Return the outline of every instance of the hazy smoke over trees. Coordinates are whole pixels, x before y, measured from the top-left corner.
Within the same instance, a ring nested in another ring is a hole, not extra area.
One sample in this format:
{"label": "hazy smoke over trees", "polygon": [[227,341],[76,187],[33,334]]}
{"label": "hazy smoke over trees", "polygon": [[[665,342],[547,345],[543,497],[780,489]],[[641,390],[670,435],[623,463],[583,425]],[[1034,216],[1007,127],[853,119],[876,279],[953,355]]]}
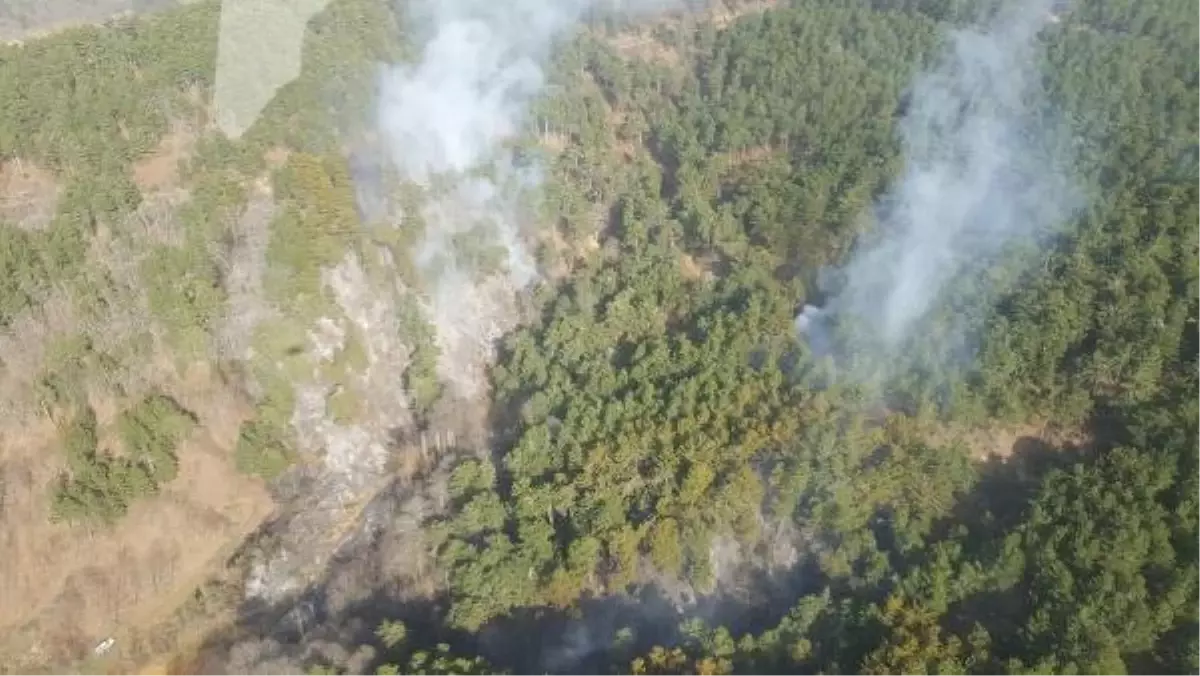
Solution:
{"label": "hazy smoke over trees", "polygon": [[1005,8],[986,29],[953,32],[945,54],[931,71],[921,74],[911,87],[909,107],[899,127],[907,165],[899,181],[875,207],[879,234],[864,242],[839,275],[841,283],[823,309],[807,305],[795,322],[817,352],[831,348],[830,320],[846,319],[857,324],[880,357],[892,361],[915,329],[956,281],[980,272],[1010,245],[1038,241],[1072,216],[1082,200],[1054,154],[1054,124],[1038,94],[1035,36],[1052,19],[1050,0],[1030,0]]}
{"label": "hazy smoke over trees", "polygon": [[[556,41],[566,36],[598,2],[585,0],[495,2],[490,0],[418,0],[408,5],[410,23],[421,48],[416,63],[392,66],[380,78],[379,125],[389,146],[391,159],[403,178],[428,189],[420,217],[426,230],[414,256],[431,298],[428,311],[439,335],[440,375],[464,396],[474,396],[483,385],[479,367],[491,341],[510,322],[512,294],[535,281],[539,275],[520,234],[521,194],[538,180],[537,168],[517,163],[511,144],[523,129],[530,103],[542,92],[546,79],[542,68]],[[475,264],[464,260],[457,248],[467,238],[501,255],[506,273],[481,282]],[[625,11],[631,8],[607,2],[605,8]],[[645,0],[639,5],[664,4],[655,0]]]}

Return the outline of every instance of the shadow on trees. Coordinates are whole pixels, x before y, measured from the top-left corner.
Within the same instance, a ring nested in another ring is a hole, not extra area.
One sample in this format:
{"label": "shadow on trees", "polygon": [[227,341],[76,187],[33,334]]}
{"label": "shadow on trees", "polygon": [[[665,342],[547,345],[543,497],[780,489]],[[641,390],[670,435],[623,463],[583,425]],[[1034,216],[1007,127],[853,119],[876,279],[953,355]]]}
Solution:
{"label": "shadow on trees", "polygon": [[[584,599],[570,609],[544,607],[522,608],[471,633],[453,628],[446,623],[451,600],[442,591],[431,597],[419,597],[387,575],[385,539],[405,536],[402,532],[384,529],[342,547],[326,566],[317,584],[276,604],[246,599],[237,610],[238,621],[228,629],[207,638],[196,671],[213,672],[274,671],[337,665],[349,671],[370,673],[389,660],[374,633],[384,620],[404,622],[408,631],[406,645],[417,651],[448,643],[455,654],[483,656],[498,668],[517,673],[606,673],[626,671],[630,660],[655,645],[677,645],[684,641],[679,628],[684,619],[697,618],[728,629],[733,636],[760,632],[777,624],[800,596],[836,583],[823,575],[812,560],[803,561],[786,574],[773,574],[747,565],[738,573],[735,590],[678,602],[679,591],[648,584],[635,594]],[[980,469],[980,480],[970,492],[962,496],[940,529],[943,537],[956,525],[967,526],[967,547],[987,547],[1020,523],[1048,472],[1076,464],[1090,451],[1071,447],[1060,448],[1034,437],[1019,438],[1010,456],[989,458]],[[1022,615],[1019,599],[1008,594],[978,595],[953,610],[951,623],[990,616],[990,629]],[[417,487],[397,483],[391,504],[398,504]],[[260,546],[271,538],[269,524],[246,548]],[[918,560],[898,565],[922,565]]]}
{"label": "shadow on trees", "polygon": [[[634,594],[582,599],[573,609],[545,607],[522,608],[471,633],[448,626],[449,599],[443,592],[429,598],[414,598],[411,591],[369,573],[354,581],[360,589],[347,589],[345,567],[357,565],[365,571],[377,568],[362,561],[382,554],[373,541],[334,556],[318,583],[275,604],[244,599],[237,611],[237,621],[225,630],[209,636],[189,669],[201,673],[281,672],[335,665],[349,673],[373,673],[378,666],[393,660],[374,634],[384,620],[403,622],[407,629],[406,652],[431,649],[439,643],[449,644],[455,654],[482,656],[497,668],[516,673],[625,673],[631,660],[656,645],[677,645],[684,640],[679,631],[682,620],[700,617],[711,626],[725,626],[735,635],[761,631],[775,624],[788,611],[797,594],[817,588],[818,574],[805,564],[782,576],[756,570],[741,575],[737,592],[698,597],[683,605],[658,585],[647,585]],[[361,599],[347,603],[342,599],[351,595]]]}
{"label": "shadow on trees", "polygon": [[[945,523],[946,529],[965,526],[969,535],[962,541],[972,557],[985,556],[985,551],[996,547],[1028,517],[1028,510],[1042,488],[1045,477],[1053,471],[1067,469],[1087,460],[1094,453],[1094,449],[1067,444],[1059,446],[1037,437],[1025,436],[1016,440],[1008,456],[991,455],[979,467],[980,479],[972,491],[961,498]],[[1001,643],[996,648],[1004,653],[1003,644],[1015,640],[1027,611],[1028,598],[1011,590],[989,590],[974,594],[953,605],[947,612],[946,622],[948,627],[965,636],[977,622],[981,624]]]}
{"label": "shadow on trees", "polygon": [[963,525],[980,535],[993,535],[1008,531],[1021,521],[1029,504],[1041,487],[1043,478],[1052,470],[1069,468],[1079,462],[1090,452],[1077,446],[1057,446],[1037,437],[1024,436],[1016,440],[1008,457],[992,454],[979,467],[979,484],[958,502],[948,523]]}

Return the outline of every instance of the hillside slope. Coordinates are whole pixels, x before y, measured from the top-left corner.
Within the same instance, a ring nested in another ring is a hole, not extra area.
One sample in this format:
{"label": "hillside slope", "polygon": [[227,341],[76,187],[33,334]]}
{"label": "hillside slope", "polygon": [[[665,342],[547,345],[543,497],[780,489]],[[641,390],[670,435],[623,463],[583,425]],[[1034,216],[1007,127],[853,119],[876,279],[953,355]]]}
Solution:
{"label": "hillside slope", "polygon": [[[214,119],[220,3],[204,1],[0,47],[0,536],[7,553],[0,597],[0,670],[407,673],[1196,672],[1197,564],[1197,27],[1187,2],[979,0],[716,2],[618,17],[588,3],[441,3],[334,0],[308,24],[301,71],[235,140]],[[925,295],[895,333],[868,309],[915,288]],[[1000,8],[1016,8],[1020,49],[1007,50]],[[9,6],[50,20],[68,5]],[[961,141],[963,128],[1006,141],[1003,147]]]}

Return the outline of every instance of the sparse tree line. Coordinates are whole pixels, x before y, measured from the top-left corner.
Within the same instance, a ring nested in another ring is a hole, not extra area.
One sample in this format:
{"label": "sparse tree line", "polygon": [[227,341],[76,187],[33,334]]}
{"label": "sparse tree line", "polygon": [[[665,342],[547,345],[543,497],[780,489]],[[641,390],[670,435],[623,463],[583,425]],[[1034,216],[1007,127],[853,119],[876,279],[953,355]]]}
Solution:
{"label": "sparse tree line", "polygon": [[[67,299],[68,334],[51,336],[28,402],[32,409],[59,419],[68,461],[61,487],[54,488],[54,516],[69,521],[115,522],[140,497],[152,495],[175,475],[174,445],[142,451],[94,448],[95,423],[84,396],[89,383],[103,385],[133,413],[147,384],[132,376],[156,348],[164,350],[180,364],[197,359],[218,360],[216,341],[228,301],[222,262],[235,221],[246,207],[253,181],[267,173],[277,202],[267,254],[266,293],[289,323],[261,328],[260,333],[280,333],[327,307],[318,285],[319,268],[341,258],[357,230],[353,190],[343,158],[336,151],[337,131],[359,121],[332,115],[328,100],[342,100],[336,111],[364,110],[374,63],[397,47],[395,23],[382,3],[338,2],[314,21],[316,38],[306,41],[304,75],[286,87],[246,137],[234,143],[215,132],[206,117],[215,71],[219,2],[203,2],[162,14],[69,30],[0,51],[0,88],[7,102],[0,114],[0,163],[47,172],[58,185],[50,225],[32,230],[19,222],[0,223],[0,327],[9,330],[55,293]],[[182,242],[147,241],[135,211],[155,195],[143,195],[135,181],[136,163],[151,156],[174,126],[197,137],[177,171],[185,199],[168,210]],[[239,468],[270,478],[295,461],[287,421],[291,406],[289,382],[278,374],[266,373],[256,415],[244,425],[234,454]],[[119,252],[133,268],[133,282],[113,275],[124,263],[96,259],[91,250],[98,239],[109,243],[99,256]],[[112,321],[114,316],[145,304],[151,321],[131,326]],[[259,362],[272,364],[295,346],[268,342]],[[272,170],[267,163],[268,150],[290,149],[286,163]],[[147,422],[169,436],[177,432],[168,419]]]}

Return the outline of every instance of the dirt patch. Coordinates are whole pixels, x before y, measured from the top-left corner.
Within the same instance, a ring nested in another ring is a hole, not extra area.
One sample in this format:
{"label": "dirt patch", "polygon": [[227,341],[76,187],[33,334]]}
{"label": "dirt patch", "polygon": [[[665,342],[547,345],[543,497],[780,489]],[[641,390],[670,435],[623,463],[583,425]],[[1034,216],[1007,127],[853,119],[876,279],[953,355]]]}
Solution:
{"label": "dirt patch", "polygon": [[589,234],[581,235],[570,241],[558,227],[546,227],[539,232],[538,240],[544,248],[546,258],[543,262],[545,268],[544,272],[550,280],[560,280],[566,278],[573,270],[600,249],[599,233],[603,225],[603,218],[598,213],[593,228]]}
{"label": "dirt patch", "polygon": [[622,108],[609,106],[605,118],[607,126],[612,136],[612,148],[618,153],[623,161],[629,162],[638,154],[641,138],[634,139],[628,123],[629,117],[628,111]]}
{"label": "dirt patch", "polygon": [[640,60],[675,67],[680,64],[681,58],[678,50],[660,41],[651,33],[645,30],[634,32],[623,33],[609,41],[615,52],[623,58]]}
{"label": "dirt patch", "polygon": [[781,0],[725,0],[712,3],[708,10],[694,13],[682,12],[672,12],[662,15],[659,19],[641,23],[605,40],[621,58],[659,64],[674,68],[681,66],[684,61],[679,47],[667,43],[673,38],[660,38],[656,31],[665,27],[669,36],[672,30],[683,31],[685,35],[694,30],[697,24],[711,24],[722,30],[745,16],[764,12],[778,5]]}
{"label": "dirt patch", "polygon": [[743,17],[752,14],[764,12],[778,5],[780,0],[751,0],[747,1],[728,0],[717,3],[709,13],[710,21],[719,28],[724,28]]}
{"label": "dirt patch", "polygon": [[46,228],[51,222],[56,211],[60,190],[58,183],[50,172],[31,163],[16,159],[0,164],[0,220],[6,221],[28,230],[40,230]]}
{"label": "dirt patch", "polygon": [[180,163],[190,155],[195,142],[195,134],[186,126],[177,123],[162,139],[154,151],[134,163],[133,169],[134,181],[144,195],[178,187],[180,178]]}
{"label": "dirt patch", "polygon": [[264,154],[264,159],[268,167],[272,169],[277,169],[283,167],[287,162],[290,156],[291,152],[287,147],[277,146],[267,150]]}
{"label": "dirt patch", "polygon": [[555,154],[562,153],[571,143],[570,138],[566,133],[551,131],[546,131],[539,134],[539,141],[541,146],[546,149]]}
{"label": "dirt patch", "polygon": [[687,279],[694,281],[708,281],[714,279],[714,274],[712,270],[711,261],[699,261],[691,255],[684,253],[679,253],[679,261],[681,274]]}
{"label": "dirt patch", "polygon": [[0,662],[16,670],[68,664],[87,656],[108,637],[117,639],[109,654],[117,657],[138,631],[178,607],[201,582],[222,565],[229,552],[272,510],[272,503],[262,483],[236,473],[230,453],[248,408],[205,367],[193,367],[163,388],[197,416],[200,422],[192,436],[179,447],[180,475],[154,497],[133,505],[128,515],[111,528],[54,524],[49,521],[49,493],[64,464],[57,429],[46,419],[23,424],[9,422],[0,431],[0,476],[5,487],[4,511],[0,514],[0,545],[5,553],[6,573],[0,583]]}
{"label": "dirt patch", "polygon": [[1037,440],[1051,447],[1060,448],[1089,449],[1093,440],[1084,430],[1076,428],[1065,428],[1047,423],[1036,422],[1018,425],[996,426],[984,428],[944,427],[932,432],[928,438],[930,444],[937,445],[961,444],[969,450],[972,457],[979,460],[1006,459],[1022,450],[1029,440]]}
{"label": "dirt patch", "polygon": [[727,172],[744,167],[766,163],[776,154],[777,149],[769,145],[761,145],[721,154],[715,158],[717,165]]}

